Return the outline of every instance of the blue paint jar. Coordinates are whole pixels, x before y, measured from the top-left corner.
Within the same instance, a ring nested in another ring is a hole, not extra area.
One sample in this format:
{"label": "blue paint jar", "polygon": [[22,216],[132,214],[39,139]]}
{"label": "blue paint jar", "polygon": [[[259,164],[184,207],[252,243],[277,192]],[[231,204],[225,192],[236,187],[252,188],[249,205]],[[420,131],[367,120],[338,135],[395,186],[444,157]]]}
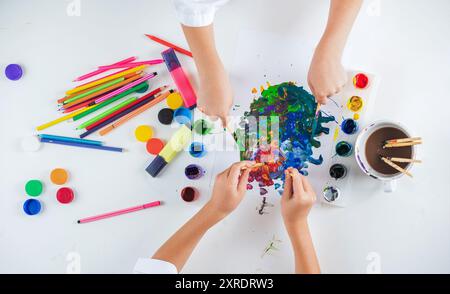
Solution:
{"label": "blue paint jar", "polygon": [[200,158],[206,155],[206,150],[204,144],[199,142],[192,142],[189,148],[189,151],[190,155],[196,158]]}
{"label": "blue paint jar", "polygon": [[341,130],[346,134],[350,135],[354,134],[358,131],[359,127],[357,121],[356,121],[353,119],[349,118],[344,120],[341,125]]}
{"label": "blue paint jar", "polygon": [[186,124],[191,125],[192,116],[191,112],[188,108],[180,107],[174,111],[174,120],[181,125]]}

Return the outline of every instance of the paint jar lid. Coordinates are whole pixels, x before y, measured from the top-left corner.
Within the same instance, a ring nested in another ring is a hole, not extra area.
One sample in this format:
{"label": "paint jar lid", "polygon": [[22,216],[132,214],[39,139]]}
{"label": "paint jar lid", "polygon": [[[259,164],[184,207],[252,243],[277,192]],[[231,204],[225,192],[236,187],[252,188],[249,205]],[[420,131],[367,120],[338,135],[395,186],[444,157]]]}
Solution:
{"label": "paint jar lid", "polygon": [[174,111],[172,109],[168,108],[164,108],[160,110],[158,114],[158,119],[161,124],[165,125],[169,125],[172,123],[174,115]]}
{"label": "paint jar lid", "polygon": [[28,215],[34,215],[38,214],[41,210],[42,207],[40,201],[36,199],[29,199],[24,202],[23,207],[24,212]]}
{"label": "paint jar lid", "polygon": [[140,125],[142,126],[138,126],[135,130],[135,136],[138,141],[143,142],[147,142],[153,135],[153,130],[150,126],[146,125]]}
{"label": "paint jar lid", "polygon": [[21,139],[21,147],[23,151],[28,152],[35,152],[39,150],[41,146],[41,143],[38,137],[33,135],[29,136],[27,136]]}
{"label": "paint jar lid", "polygon": [[206,150],[204,144],[199,142],[192,142],[189,148],[189,152],[193,157],[198,158],[202,157],[206,155]]}
{"label": "paint jar lid", "polygon": [[337,188],[332,186],[328,186],[323,189],[323,195],[324,199],[328,202],[333,202],[337,200],[340,194],[340,190]]}
{"label": "paint jar lid", "polygon": [[8,79],[13,80],[13,81],[18,80],[22,77],[23,73],[23,71],[20,65],[16,64],[9,64],[6,68],[5,70],[5,74]]}
{"label": "paint jar lid", "polygon": [[173,110],[175,110],[183,106],[184,104],[183,100],[180,94],[181,93],[175,92],[173,93],[172,93],[166,98],[166,102],[169,108]]}
{"label": "paint jar lid", "polygon": [[144,93],[149,89],[149,85],[148,81],[146,81],[141,84],[145,84],[135,92],[139,93]]}
{"label": "paint jar lid", "polygon": [[50,178],[51,182],[57,185],[62,185],[66,183],[68,179],[68,173],[65,169],[59,168],[57,168],[51,171]]}
{"label": "paint jar lid", "polygon": [[38,196],[42,193],[43,189],[43,185],[41,181],[37,180],[30,180],[26,183],[25,188],[26,194],[33,197],[37,197]]}
{"label": "paint jar lid", "polygon": [[181,125],[186,124],[191,124],[192,116],[191,111],[188,109],[183,107],[179,107],[181,108],[176,109],[174,113],[174,120]]}
{"label": "paint jar lid", "polygon": [[158,155],[160,152],[164,147],[164,142],[160,139],[156,138],[152,138],[146,142],[146,148],[148,152],[149,153],[153,155]]}
{"label": "paint jar lid", "polygon": [[67,187],[62,187],[64,188],[60,188],[57,192],[56,197],[59,202],[63,204],[67,204],[73,201],[74,197],[74,193],[73,190]]}

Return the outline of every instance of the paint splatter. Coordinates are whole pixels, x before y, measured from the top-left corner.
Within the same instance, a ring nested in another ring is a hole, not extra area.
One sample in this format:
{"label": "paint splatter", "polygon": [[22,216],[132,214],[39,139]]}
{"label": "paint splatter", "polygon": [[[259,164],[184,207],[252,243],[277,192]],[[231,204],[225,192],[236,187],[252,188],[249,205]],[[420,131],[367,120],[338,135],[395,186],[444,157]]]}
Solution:
{"label": "paint splatter", "polygon": [[265,197],[263,197],[262,200],[262,202],[259,208],[257,208],[259,214],[261,215],[269,213],[265,210],[268,207],[273,207],[274,205],[272,204],[267,202],[267,198]]}
{"label": "paint splatter", "polygon": [[[321,144],[315,138],[320,135],[329,133],[329,128],[321,125],[336,120],[333,116],[325,115],[321,112],[315,117],[317,104],[313,96],[305,90],[291,82],[287,82],[277,85],[270,86],[261,92],[261,96],[253,100],[248,111],[244,115],[235,134],[235,138],[241,150],[241,160],[252,160],[265,163],[262,167],[253,169],[250,173],[249,182],[256,181],[260,188],[274,185],[274,180],[284,179],[284,170],[290,167],[298,169],[302,174],[307,175],[308,163],[319,165],[323,162],[322,154],[317,158],[313,158],[313,148],[319,148]],[[313,128],[314,120],[317,120],[317,126]],[[264,129],[268,131],[260,132]],[[281,188],[278,184],[276,188]]]}
{"label": "paint splatter", "polygon": [[264,258],[264,256],[269,255],[274,251],[279,251],[278,245],[279,246],[282,242],[281,240],[277,239],[275,235],[274,235],[270,241],[269,239],[268,245],[265,247],[261,256],[261,258]]}

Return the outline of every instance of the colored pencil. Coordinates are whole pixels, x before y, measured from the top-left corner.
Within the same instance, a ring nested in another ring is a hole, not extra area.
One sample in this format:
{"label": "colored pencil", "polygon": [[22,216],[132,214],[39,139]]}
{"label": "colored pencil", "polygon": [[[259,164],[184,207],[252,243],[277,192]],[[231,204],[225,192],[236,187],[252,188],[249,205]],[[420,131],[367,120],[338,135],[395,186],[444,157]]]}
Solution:
{"label": "colored pencil", "polygon": [[147,65],[142,65],[137,67],[133,68],[114,74],[107,77],[103,78],[97,80],[74,88],[70,90],[66,91],[66,95],[69,95],[86,89],[103,83],[106,82],[122,77],[128,74],[140,71],[147,67]]}
{"label": "colored pencil", "polygon": [[136,98],[138,97],[132,97],[115,106],[101,113],[94,117],[79,125],[76,129],[78,130],[83,129],[88,126],[96,122],[110,114],[128,105],[138,99]]}
{"label": "colored pencil", "polygon": [[192,53],[191,52],[176,45],[161,39],[153,35],[145,34],[147,37],[156,42],[168,47],[172,48],[176,51],[180,53],[184,54],[188,56],[193,57]]}
{"label": "colored pencil", "polygon": [[73,117],[74,122],[75,121],[80,119],[102,108],[124,97],[137,91],[138,91],[148,85],[144,82],[122,93],[103,102],[102,103],[89,105],[90,106],[92,106],[92,108]]}
{"label": "colored pencil", "polygon": [[74,102],[64,105],[64,113],[73,111],[74,110],[78,109],[85,106],[94,101],[94,98],[104,94],[108,94],[110,92],[114,90],[130,83],[142,77],[141,75],[137,74],[136,74],[131,77],[119,83],[104,89],[100,91],[87,96]]}
{"label": "colored pencil", "polygon": [[95,104],[100,103],[110,98],[127,90],[139,84],[152,78],[156,76],[157,74],[158,73],[154,72],[151,74],[147,74],[145,75],[141,78],[122,87],[95,100]]}
{"label": "colored pencil", "polygon": [[37,127],[36,130],[39,131],[43,130],[49,127],[53,126],[62,122],[70,119],[77,115],[89,110],[93,107],[92,105],[92,107],[88,107],[84,109],[81,109],[59,118],[44,124]]}
{"label": "colored pencil", "polygon": [[123,81],[124,79],[124,77],[120,77],[120,78],[115,79],[106,83],[105,83],[93,88],[90,90],[86,92],[75,96],[64,101],[63,104],[67,104],[78,100],[87,96],[95,93],[109,87],[119,83]]}
{"label": "colored pencil", "polygon": [[86,128],[88,130],[87,131],[81,134],[79,138],[83,138],[110,124],[138,108],[154,99],[154,95],[150,96],[146,95],[137,100],[123,109],[116,112],[104,118],[90,126]]}
{"label": "colored pencil", "polygon": [[[102,73],[106,71],[108,70],[106,70],[98,69],[94,71],[76,78],[74,81],[75,82],[84,80],[91,77]],[[136,57],[130,57],[128,58],[112,64],[110,65],[116,65],[128,63],[132,62],[138,58]]]}
{"label": "colored pencil", "polygon": [[167,96],[171,93],[173,93],[173,90],[172,90],[154,97],[156,98],[155,99],[135,110],[129,113],[110,125],[105,127],[99,131],[99,135],[103,136],[122,125],[133,118],[142,113],[153,106],[167,98]]}
{"label": "colored pencil", "polygon": [[153,100],[155,95],[161,92],[161,88],[158,88],[141,97],[140,98],[124,108],[125,109],[118,110],[114,112],[102,119],[92,125],[91,125],[86,129],[88,130],[94,127],[119,114],[123,111],[124,111],[144,101],[145,100],[149,100],[147,99]]}
{"label": "colored pencil", "polygon": [[76,138],[68,137],[53,135],[44,134],[40,134],[37,136],[41,139],[45,139],[57,141],[69,142],[73,142],[82,144],[95,145],[99,145],[99,146],[103,145],[103,142],[94,140],[89,140]]}
{"label": "colored pencil", "polygon": [[162,204],[160,201],[155,201],[149,203],[137,206],[124,209],[112,212],[110,212],[78,220],[77,223],[81,223],[79,224],[86,223],[101,220],[107,218],[113,217],[125,214],[142,210],[149,208],[158,206]]}
{"label": "colored pencil", "polygon": [[48,139],[41,138],[40,140],[42,143],[46,143],[62,145],[69,146],[93,149],[116,152],[124,152],[123,148],[106,146],[100,145],[92,145],[79,143],[73,142],[60,141]]}
{"label": "colored pencil", "polygon": [[380,158],[387,164],[391,166],[393,168],[402,173],[411,177],[413,177],[411,173],[410,173],[406,170],[402,168],[396,164],[384,157]]}
{"label": "colored pencil", "polygon": [[422,163],[422,161],[421,160],[405,158],[390,157],[386,158],[393,162],[411,163]]}
{"label": "colored pencil", "polygon": [[149,65],[153,65],[160,64],[164,62],[165,61],[161,59],[157,59],[155,60],[143,61],[139,62],[135,62],[124,64],[115,65],[105,66],[100,66],[99,69],[103,69],[108,70],[113,69],[124,68],[128,68],[146,64]]}

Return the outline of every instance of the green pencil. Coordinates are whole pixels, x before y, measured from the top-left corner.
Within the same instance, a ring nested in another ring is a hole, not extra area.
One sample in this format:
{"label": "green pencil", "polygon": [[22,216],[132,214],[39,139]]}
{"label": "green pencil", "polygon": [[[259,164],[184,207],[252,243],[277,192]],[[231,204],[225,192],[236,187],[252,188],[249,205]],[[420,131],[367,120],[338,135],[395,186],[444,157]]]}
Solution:
{"label": "green pencil", "polygon": [[143,88],[147,86],[147,82],[144,82],[120,94],[105,101],[101,103],[96,105],[96,106],[73,117],[74,122],[75,121],[80,119],[102,108],[122,98]]}
{"label": "green pencil", "polygon": [[132,97],[115,106],[105,111],[94,117],[83,123],[76,128],[78,130],[83,129],[92,124],[96,122],[110,114],[128,105],[134,101],[137,100],[137,97]]}
{"label": "green pencil", "polygon": [[121,78],[118,78],[109,82],[105,83],[86,92],[75,96],[71,98],[64,101],[63,104],[67,104],[85,97],[99,91],[114,85],[121,82],[126,78],[123,77],[119,77]]}

